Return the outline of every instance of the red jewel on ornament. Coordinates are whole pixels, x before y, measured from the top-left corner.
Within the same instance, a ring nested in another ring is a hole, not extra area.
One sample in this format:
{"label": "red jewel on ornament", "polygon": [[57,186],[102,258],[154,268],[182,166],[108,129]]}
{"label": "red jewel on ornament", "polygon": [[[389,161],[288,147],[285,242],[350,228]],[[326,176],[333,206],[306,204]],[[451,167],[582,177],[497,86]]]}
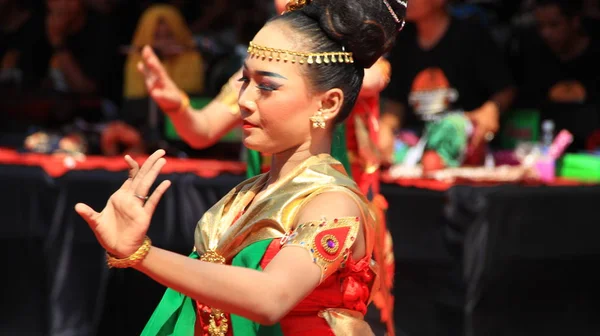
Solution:
{"label": "red jewel on ornament", "polygon": [[334,223],[338,223],[338,219],[336,217],[334,220]]}

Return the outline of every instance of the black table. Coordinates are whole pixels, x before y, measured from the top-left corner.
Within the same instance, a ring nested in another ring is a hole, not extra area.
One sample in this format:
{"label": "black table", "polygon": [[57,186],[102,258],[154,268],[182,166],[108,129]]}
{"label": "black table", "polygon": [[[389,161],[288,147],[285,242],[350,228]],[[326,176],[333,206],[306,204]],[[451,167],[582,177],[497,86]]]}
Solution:
{"label": "black table", "polygon": [[[600,187],[582,187],[556,188],[507,186],[490,188],[457,186],[445,192],[383,184],[382,192],[389,201],[388,224],[395,240],[396,276],[396,320],[399,335],[566,335],[565,330],[577,321],[578,335],[598,334],[597,318],[591,318],[599,277],[595,275],[600,257],[597,228],[600,223],[595,211],[600,199]],[[84,202],[96,209],[102,209],[109,195],[126,179],[126,172],[88,171],[72,171],[58,178],[50,178],[41,168],[0,165],[0,253],[8,262],[1,278],[0,335],[138,335],[165,289],[134,270],[107,270],[104,261],[104,254],[88,227],[73,210],[75,202]],[[206,210],[244,177],[226,174],[209,180],[190,174],[172,174],[159,177],[174,182],[157,209],[149,233],[155,245],[185,254],[191,251],[195,223]],[[532,288],[552,293],[544,298],[533,294]]]}

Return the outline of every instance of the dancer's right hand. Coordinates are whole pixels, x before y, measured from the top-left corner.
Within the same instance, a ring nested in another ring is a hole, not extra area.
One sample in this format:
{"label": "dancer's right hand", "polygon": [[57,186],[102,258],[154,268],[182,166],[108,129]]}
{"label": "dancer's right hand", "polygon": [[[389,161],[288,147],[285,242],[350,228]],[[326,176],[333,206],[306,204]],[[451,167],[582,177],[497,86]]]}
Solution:
{"label": "dancer's right hand", "polygon": [[169,76],[157,56],[149,46],[145,46],[142,51],[142,60],[137,65],[137,67],[144,77],[147,90],[151,97],[159,106],[164,112],[177,111],[183,102],[181,92],[174,82]]}
{"label": "dancer's right hand", "polygon": [[127,155],[125,159],[129,166],[129,177],[124,183],[119,190],[112,194],[103,210],[99,212],[94,211],[90,206],[79,202],[75,207],[76,212],[89,224],[99,242],[106,251],[118,258],[124,258],[130,256],[142,245],[153,214],[159,201],[170,185],[169,180],[162,181],[154,191],[150,193],[152,187],[166,162],[164,158],[165,150],[158,150],[151,155],[140,168],[137,162]]}

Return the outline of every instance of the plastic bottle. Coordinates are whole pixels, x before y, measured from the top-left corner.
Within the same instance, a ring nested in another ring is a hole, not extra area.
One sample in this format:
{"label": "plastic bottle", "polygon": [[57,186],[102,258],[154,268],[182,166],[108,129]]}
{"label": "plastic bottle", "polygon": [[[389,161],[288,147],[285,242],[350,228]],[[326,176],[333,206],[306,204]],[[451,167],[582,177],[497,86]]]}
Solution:
{"label": "plastic bottle", "polygon": [[545,155],[552,144],[554,138],[555,126],[554,122],[551,120],[544,120],[542,123],[542,135],[541,139],[542,151],[544,155]]}

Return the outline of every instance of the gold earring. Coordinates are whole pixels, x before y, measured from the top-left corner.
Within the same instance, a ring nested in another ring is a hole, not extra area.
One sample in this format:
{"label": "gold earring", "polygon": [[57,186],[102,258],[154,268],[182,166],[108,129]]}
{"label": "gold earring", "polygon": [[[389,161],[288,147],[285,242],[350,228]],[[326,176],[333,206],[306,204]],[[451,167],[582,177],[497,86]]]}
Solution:
{"label": "gold earring", "polygon": [[312,126],[314,129],[319,128],[320,128],[324,129],[326,125],[326,117],[324,117],[322,112],[320,109],[316,114],[311,117],[310,116],[311,123],[312,121]]}

